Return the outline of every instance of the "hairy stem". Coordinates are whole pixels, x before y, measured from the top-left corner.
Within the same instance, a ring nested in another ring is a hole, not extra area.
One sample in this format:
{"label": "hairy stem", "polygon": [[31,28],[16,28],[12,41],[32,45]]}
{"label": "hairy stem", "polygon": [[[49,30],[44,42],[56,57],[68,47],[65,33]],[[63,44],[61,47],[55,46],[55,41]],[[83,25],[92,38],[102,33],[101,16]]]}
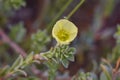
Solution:
{"label": "hairy stem", "polygon": [[48,32],[50,31],[52,27],[55,22],[63,13],[71,3],[73,0],[68,0],[68,1],[61,9],[61,10],[51,22],[48,26],[47,28]]}
{"label": "hairy stem", "polygon": [[77,6],[69,13],[66,19],[69,19],[78,9],[84,2],[86,0],[81,0]]}

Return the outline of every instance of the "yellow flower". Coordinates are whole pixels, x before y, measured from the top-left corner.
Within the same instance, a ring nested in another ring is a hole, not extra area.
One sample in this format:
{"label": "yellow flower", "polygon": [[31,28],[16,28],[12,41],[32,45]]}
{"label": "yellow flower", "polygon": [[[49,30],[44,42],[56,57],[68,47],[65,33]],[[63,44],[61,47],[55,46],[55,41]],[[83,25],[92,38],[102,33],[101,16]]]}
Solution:
{"label": "yellow flower", "polygon": [[72,41],[74,40],[77,35],[78,31],[77,27],[71,22],[70,21],[65,19],[60,19],[62,20],[57,21],[53,28],[52,32],[52,36],[55,38],[58,43],[63,44],[68,44]]}

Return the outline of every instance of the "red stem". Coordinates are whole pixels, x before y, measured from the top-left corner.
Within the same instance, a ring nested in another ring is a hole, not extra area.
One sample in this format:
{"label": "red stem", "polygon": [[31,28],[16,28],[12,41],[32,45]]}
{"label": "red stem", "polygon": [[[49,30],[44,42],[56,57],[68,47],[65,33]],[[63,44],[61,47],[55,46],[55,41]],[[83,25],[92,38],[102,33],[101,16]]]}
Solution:
{"label": "red stem", "polygon": [[11,47],[18,53],[24,57],[26,56],[26,54],[24,50],[17,45],[17,44],[10,40],[10,38],[6,35],[2,29],[0,29],[0,36],[3,42],[9,44],[10,46]]}

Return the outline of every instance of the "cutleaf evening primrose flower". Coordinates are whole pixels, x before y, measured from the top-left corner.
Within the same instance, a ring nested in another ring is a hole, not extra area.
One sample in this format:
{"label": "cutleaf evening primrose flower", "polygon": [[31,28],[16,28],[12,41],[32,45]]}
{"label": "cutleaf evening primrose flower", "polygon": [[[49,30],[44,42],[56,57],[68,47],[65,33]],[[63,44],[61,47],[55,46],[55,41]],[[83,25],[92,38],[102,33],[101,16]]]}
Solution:
{"label": "cutleaf evening primrose flower", "polygon": [[52,32],[52,36],[55,38],[58,43],[63,44],[68,44],[72,41],[74,40],[77,35],[78,31],[77,27],[71,22],[70,21],[65,19],[60,19],[62,20],[57,21],[53,28]]}

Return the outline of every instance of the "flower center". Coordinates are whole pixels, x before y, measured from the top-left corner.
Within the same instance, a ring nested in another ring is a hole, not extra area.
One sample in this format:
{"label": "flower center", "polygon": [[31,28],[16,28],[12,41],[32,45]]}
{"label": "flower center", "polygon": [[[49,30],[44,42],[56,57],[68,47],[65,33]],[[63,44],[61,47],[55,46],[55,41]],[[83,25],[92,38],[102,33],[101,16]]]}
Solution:
{"label": "flower center", "polygon": [[69,36],[69,32],[65,30],[62,29],[58,31],[60,32],[57,33],[58,38],[62,41],[64,41],[68,40]]}

